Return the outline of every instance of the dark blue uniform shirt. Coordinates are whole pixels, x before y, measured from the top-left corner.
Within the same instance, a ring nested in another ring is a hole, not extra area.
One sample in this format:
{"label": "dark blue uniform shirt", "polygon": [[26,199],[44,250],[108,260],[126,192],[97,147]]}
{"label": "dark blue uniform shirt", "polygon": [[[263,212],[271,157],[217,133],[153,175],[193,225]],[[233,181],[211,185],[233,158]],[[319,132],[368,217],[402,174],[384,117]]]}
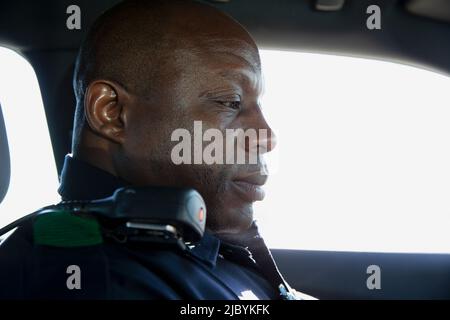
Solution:
{"label": "dark blue uniform shirt", "polygon": [[[274,285],[269,283],[247,249],[243,247],[225,243],[207,232],[199,243],[185,252],[141,244],[124,244],[108,241],[96,245],[68,247],[58,247],[36,244],[33,237],[33,226],[31,222],[27,222],[17,229],[0,247],[0,298],[59,298],[118,299],[275,299],[280,296]],[[118,188],[127,185],[124,181],[86,163],[67,156],[62,173],[59,192],[64,200],[91,200],[109,196]],[[74,265],[80,269],[80,288],[69,288],[67,283],[71,274],[67,268]]]}

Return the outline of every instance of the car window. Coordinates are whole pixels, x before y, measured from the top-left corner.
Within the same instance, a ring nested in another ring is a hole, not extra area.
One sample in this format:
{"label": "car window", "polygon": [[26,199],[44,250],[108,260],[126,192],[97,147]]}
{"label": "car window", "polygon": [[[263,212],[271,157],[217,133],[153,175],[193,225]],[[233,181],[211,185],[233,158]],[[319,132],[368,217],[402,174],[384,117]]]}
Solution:
{"label": "car window", "polygon": [[263,110],[269,122],[278,134],[278,147],[268,158],[273,173],[266,186],[266,200],[255,205],[261,231],[270,247],[278,248],[353,251],[410,252],[450,252],[448,229],[450,224],[450,106],[448,92],[450,85],[449,77],[418,68],[387,62],[356,58],[305,53],[261,50],[265,82],[265,94],[262,100]]}
{"label": "car window", "polygon": [[2,226],[43,206],[57,202],[58,198],[56,190],[58,183],[57,172],[54,159],[44,110],[38,83],[33,68],[24,58],[12,50],[0,47],[0,99],[9,145],[11,168],[11,176],[9,188],[5,198],[0,205],[0,225]]}

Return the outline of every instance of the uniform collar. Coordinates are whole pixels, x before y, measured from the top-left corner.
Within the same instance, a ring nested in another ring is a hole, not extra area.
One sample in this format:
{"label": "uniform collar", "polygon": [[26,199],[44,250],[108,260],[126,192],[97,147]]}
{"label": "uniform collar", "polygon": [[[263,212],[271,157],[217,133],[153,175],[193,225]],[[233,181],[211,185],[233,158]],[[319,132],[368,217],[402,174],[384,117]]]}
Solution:
{"label": "uniform collar", "polygon": [[127,186],[127,183],[123,180],[105,171],[73,157],[68,154],[65,158],[60,180],[60,186],[58,191],[63,200],[94,200],[111,196],[116,189]]}
{"label": "uniform collar", "polygon": [[216,265],[218,254],[219,256],[220,240],[208,232],[205,232],[203,237],[200,242],[196,244],[193,248],[190,249],[190,253],[197,258],[209,266],[209,267],[214,268]]}
{"label": "uniform collar", "polygon": [[[108,197],[112,195],[116,189],[127,186],[127,182],[105,171],[73,157],[68,154],[65,158],[60,180],[60,186],[58,191],[63,200],[93,200]],[[211,267],[215,267],[219,251],[220,244],[220,240],[208,232],[205,232],[201,241],[190,249],[191,254],[206,264]]]}

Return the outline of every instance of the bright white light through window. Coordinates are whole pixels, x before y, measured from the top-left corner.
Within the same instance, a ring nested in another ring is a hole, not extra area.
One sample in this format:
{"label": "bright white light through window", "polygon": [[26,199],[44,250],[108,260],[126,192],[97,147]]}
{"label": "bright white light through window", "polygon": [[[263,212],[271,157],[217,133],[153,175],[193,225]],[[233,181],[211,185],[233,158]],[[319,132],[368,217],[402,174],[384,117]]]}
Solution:
{"label": "bright white light through window", "polygon": [[57,193],[58,179],[42,101],[38,83],[34,71],[29,63],[14,51],[0,47],[0,100],[8,138],[11,163],[11,178],[8,192],[0,207],[0,227],[20,217],[30,213],[44,206],[58,202],[59,198]]}
{"label": "bright white light through window", "polygon": [[266,92],[263,101],[263,109],[267,119],[278,134],[278,163],[276,172],[270,178],[266,187],[267,198],[256,205],[256,214],[262,233],[271,247],[298,249],[354,251],[415,252],[450,252],[450,101],[449,97],[450,77],[412,67],[385,62],[354,58],[291,52],[263,51],[262,56]]}

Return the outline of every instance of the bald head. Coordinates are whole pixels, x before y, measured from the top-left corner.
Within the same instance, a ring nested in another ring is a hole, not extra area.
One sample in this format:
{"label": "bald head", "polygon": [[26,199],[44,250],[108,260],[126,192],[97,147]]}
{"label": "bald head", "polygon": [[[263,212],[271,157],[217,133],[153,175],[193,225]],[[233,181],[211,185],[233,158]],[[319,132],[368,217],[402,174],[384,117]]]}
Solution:
{"label": "bald head", "polygon": [[81,131],[85,128],[84,109],[84,101],[86,90],[92,81],[102,79],[114,81],[130,92],[145,97],[151,96],[161,84],[158,80],[177,73],[177,67],[188,61],[189,56],[204,51],[226,51],[233,47],[239,47],[242,54],[254,67],[260,68],[259,56],[255,56],[256,46],[252,38],[240,24],[214,7],[193,1],[183,0],[133,0],[122,2],[104,13],[94,23],[80,49],[75,68],[73,85],[77,103],[77,108],[74,127],[74,150],[80,140]]}

